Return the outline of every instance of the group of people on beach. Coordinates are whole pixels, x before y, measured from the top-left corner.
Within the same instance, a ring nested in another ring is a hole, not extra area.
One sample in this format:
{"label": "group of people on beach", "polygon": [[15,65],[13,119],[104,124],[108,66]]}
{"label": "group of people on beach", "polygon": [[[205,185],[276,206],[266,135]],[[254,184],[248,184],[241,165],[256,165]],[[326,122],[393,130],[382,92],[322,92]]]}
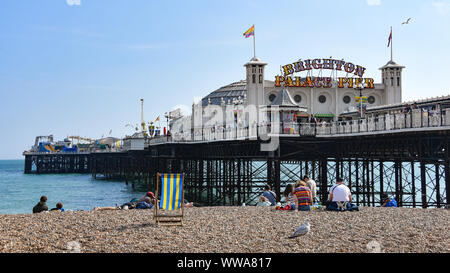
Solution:
{"label": "group of people on beach", "polygon": [[287,185],[283,193],[287,203],[283,206],[276,202],[276,195],[271,189],[269,185],[266,185],[263,194],[259,198],[257,206],[276,206],[276,210],[289,210],[310,211],[313,204],[315,200],[317,194],[316,187],[316,182],[307,175],[305,175],[302,180],[297,181],[295,185],[291,184]]}
{"label": "group of people on beach", "polygon": [[[286,203],[282,206],[277,200],[276,195],[271,189],[270,185],[265,185],[264,191],[258,201],[257,206],[275,206],[277,210],[288,210],[311,211],[313,205],[317,202],[316,197],[317,195],[316,182],[307,175],[305,175],[302,180],[298,180],[295,184],[288,184],[283,193]],[[343,179],[337,177],[336,184],[330,188],[329,195],[326,205],[326,209],[330,211],[339,211],[343,210],[352,211],[359,211],[359,207],[352,203],[352,195],[350,190],[344,183]],[[153,192],[149,191],[141,199],[135,198],[119,206],[117,203],[115,207],[94,207],[94,211],[115,210],[144,209],[152,209],[155,203],[155,196]],[[40,201],[33,208],[33,213],[41,213],[39,212],[49,211],[46,203],[47,201],[47,196],[41,196]],[[382,196],[382,207],[397,207],[397,201],[385,193]],[[59,202],[50,211],[57,211],[64,212],[63,204]],[[197,207],[201,204],[189,202],[185,199],[184,207]]]}
{"label": "group of people on beach", "polygon": [[[116,204],[116,206],[112,207],[94,207],[95,212],[96,211],[111,210],[119,210],[140,209],[152,209],[155,203],[155,201],[157,201],[155,196],[153,192],[149,191],[150,192],[147,192],[145,196],[144,196],[139,199],[135,198],[130,201],[125,203],[121,205]],[[201,204],[187,201],[188,200],[184,199],[184,207],[198,207],[202,206]]]}
{"label": "group of people on beach", "polygon": [[[139,198],[134,198],[128,202],[121,205],[116,204],[115,206],[107,207],[94,207],[93,210],[95,211],[118,210],[143,209],[152,209],[155,203],[155,196],[153,192],[149,191],[143,197]],[[33,213],[38,213],[46,211],[49,211],[46,204],[47,200],[47,196],[43,196],[40,198],[40,202],[33,207]],[[184,199],[184,207],[199,207],[203,205],[196,203],[190,202]],[[63,203],[59,202],[56,204],[56,208],[51,209],[50,211],[59,211],[64,212]]]}
{"label": "group of people on beach", "polygon": [[[276,194],[271,190],[269,185],[266,185],[263,193],[259,198],[257,206],[275,206],[277,210],[287,210],[310,211],[312,210],[312,206],[317,202],[316,197],[317,195],[316,182],[307,175],[305,175],[302,180],[298,180],[295,184],[288,184],[284,190],[283,195],[285,198],[285,202],[283,206],[279,203],[276,202]],[[359,207],[352,203],[352,193],[341,178],[337,178],[336,184],[331,187],[329,191],[328,199],[325,206],[326,210],[331,211],[359,211]],[[385,193],[382,196],[382,207],[397,207],[396,200]]]}
{"label": "group of people on beach", "polygon": [[[38,213],[46,211],[49,212],[47,204],[46,206],[47,198],[46,196],[41,196],[40,200],[33,208],[33,213]],[[61,202],[58,202],[55,208],[50,209],[50,211],[54,211],[65,212],[65,208],[64,210],[63,205]]]}

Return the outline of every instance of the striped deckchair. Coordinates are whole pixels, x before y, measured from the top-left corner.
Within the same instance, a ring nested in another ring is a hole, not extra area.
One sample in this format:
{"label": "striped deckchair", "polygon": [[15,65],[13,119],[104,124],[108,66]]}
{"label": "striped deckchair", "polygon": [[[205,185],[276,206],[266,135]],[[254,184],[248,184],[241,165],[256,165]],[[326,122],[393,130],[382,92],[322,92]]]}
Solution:
{"label": "striped deckchair", "polygon": [[[161,223],[162,224],[173,225],[183,225],[183,216],[184,194],[184,173],[174,174],[165,173],[165,174],[158,173],[157,176],[156,195],[154,207],[154,216],[157,225]],[[178,214],[169,213],[171,214],[163,214],[162,211],[179,211]],[[161,180],[161,189],[159,186]]]}

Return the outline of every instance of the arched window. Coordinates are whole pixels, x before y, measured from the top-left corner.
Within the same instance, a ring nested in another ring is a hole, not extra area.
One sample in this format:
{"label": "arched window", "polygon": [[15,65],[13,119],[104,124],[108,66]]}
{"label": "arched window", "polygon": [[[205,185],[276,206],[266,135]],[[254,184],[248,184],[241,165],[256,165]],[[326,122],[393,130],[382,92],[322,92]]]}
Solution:
{"label": "arched window", "polygon": [[262,83],[263,79],[262,80],[262,75],[259,75],[259,83]]}
{"label": "arched window", "polygon": [[256,76],[254,73],[252,76],[252,83],[256,83]]}

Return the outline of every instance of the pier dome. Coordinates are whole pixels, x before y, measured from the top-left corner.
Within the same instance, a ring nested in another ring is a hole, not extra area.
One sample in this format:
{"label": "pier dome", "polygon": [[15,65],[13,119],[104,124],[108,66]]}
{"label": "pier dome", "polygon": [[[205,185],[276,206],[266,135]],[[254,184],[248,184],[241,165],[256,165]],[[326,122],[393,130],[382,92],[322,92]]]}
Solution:
{"label": "pier dome", "polygon": [[206,96],[202,100],[202,106],[207,106],[208,104],[217,105],[221,105],[222,99],[225,100],[225,103],[231,102],[236,99],[240,96],[242,100],[246,94],[246,80],[240,80],[242,81],[232,83],[228,85],[222,87],[212,92]]}
{"label": "pier dome", "polygon": [[[223,99],[227,105],[229,100],[231,104],[234,99],[238,99],[239,97],[243,100],[246,95],[247,97],[247,85],[246,80],[240,80],[242,81],[232,83],[228,85],[222,87],[212,92],[206,96],[202,98],[202,106],[207,106],[208,104],[215,105],[221,105],[222,99]],[[265,84],[273,84],[273,82],[265,80]]]}

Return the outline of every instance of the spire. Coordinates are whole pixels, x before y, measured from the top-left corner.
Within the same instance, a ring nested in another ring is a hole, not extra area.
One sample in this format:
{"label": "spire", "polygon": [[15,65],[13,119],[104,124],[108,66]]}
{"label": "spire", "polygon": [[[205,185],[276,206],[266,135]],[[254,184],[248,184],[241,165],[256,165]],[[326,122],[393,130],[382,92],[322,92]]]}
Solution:
{"label": "spire", "polygon": [[284,88],[280,91],[279,91],[277,95],[270,105],[273,106],[297,106],[293,101],[293,100],[288,91]]}

